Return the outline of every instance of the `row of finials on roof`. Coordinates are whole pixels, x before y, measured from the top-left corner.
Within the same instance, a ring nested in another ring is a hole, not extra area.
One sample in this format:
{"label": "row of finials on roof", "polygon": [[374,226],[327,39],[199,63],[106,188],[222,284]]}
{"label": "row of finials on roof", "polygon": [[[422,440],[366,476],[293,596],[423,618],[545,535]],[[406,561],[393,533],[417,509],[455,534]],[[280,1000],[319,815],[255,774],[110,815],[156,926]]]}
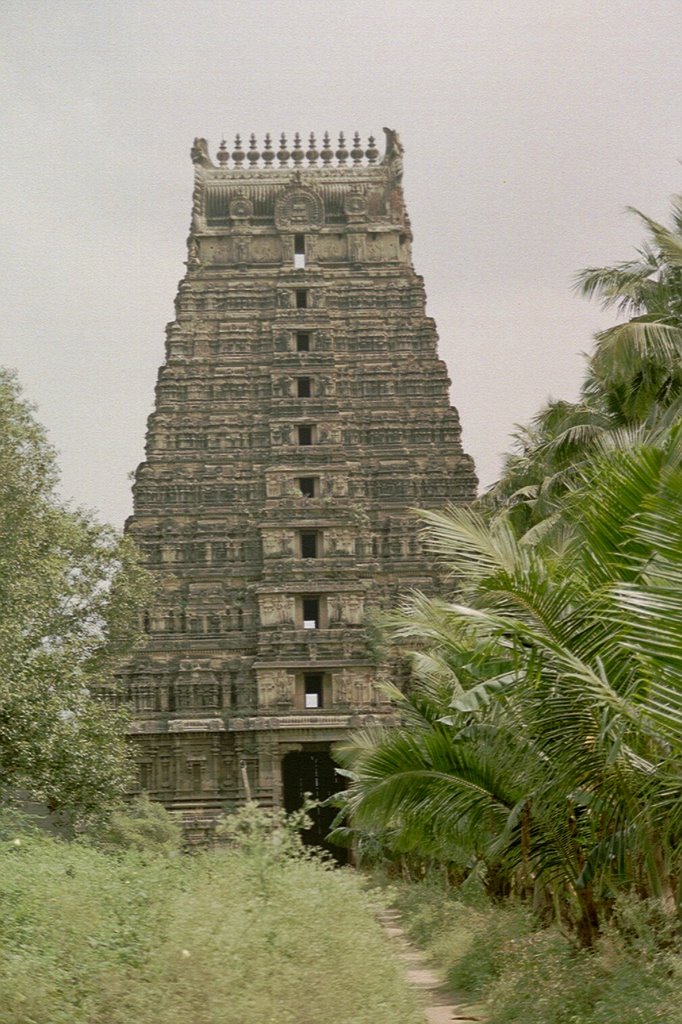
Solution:
{"label": "row of finials on roof", "polygon": [[367,149],[363,148],[359,132],[354,132],[352,148],[348,148],[344,133],[339,133],[337,150],[333,149],[329,133],[325,132],[321,148],[318,149],[315,133],[310,133],[307,148],[305,148],[299,132],[295,132],[292,148],[289,149],[285,132],[280,135],[279,149],[275,150],[270,133],[266,134],[262,151],[259,149],[255,134],[251,134],[247,150],[243,147],[240,134],[235,135],[234,146],[231,154],[224,138],[221,143],[216,155],[219,166],[226,167],[231,157],[234,168],[246,166],[254,168],[258,166],[272,167],[276,160],[279,167],[294,166],[302,166],[305,160],[308,166],[316,166],[319,160],[323,166],[332,165],[335,157],[337,166],[346,166],[351,159],[353,166],[360,166],[366,160],[369,165],[377,164],[380,154],[373,135],[369,136]]}

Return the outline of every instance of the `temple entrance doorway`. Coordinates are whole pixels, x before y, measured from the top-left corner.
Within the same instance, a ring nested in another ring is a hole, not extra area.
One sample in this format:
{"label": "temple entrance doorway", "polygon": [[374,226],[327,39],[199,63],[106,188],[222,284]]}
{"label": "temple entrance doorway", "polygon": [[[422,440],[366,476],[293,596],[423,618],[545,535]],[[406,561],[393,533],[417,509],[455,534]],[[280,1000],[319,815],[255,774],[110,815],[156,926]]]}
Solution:
{"label": "temple entrance doorway", "polygon": [[[337,771],[329,751],[329,744],[323,747],[316,745],[287,753],[282,760],[282,770],[284,805],[286,812],[297,810],[303,805],[306,793],[315,801],[324,800],[344,788],[344,779]],[[301,834],[305,843],[321,847],[330,853],[339,864],[347,864],[349,851],[328,842],[326,838],[337,812],[334,808],[317,808],[309,811],[313,826]]]}

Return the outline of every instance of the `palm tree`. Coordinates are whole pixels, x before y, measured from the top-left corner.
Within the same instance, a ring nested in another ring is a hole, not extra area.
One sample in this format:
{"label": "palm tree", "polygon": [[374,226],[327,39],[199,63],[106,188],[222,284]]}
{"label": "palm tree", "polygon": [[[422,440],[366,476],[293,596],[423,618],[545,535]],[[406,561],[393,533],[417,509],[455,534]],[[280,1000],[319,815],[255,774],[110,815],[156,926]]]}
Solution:
{"label": "palm tree", "polygon": [[608,439],[614,440],[614,423],[609,414],[587,401],[573,403],[563,400],[550,400],[527,426],[518,427],[512,437],[512,450],[505,458],[501,478],[478,500],[478,508],[490,514],[505,508],[518,536],[556,517],[567,486],[593,452]]}
{"label": "palm tree", "polygon": [[596,349],[589,359],[578,402],[551,401],[538,413],[529,427],[520,428],[514,438],[514,449],[507,458],[501,478],[480,501],[483,509],[513,508],[512,520],[519,534],[556,516],[565,488],[597,450],[656,442],[682,414],[682,195],[674,198],[671,229],[634,210],[649,232],[635,260],[604,268],[588,268],[577,275],[577,288],[585,295],[599,297],[605,308],[614,307],[629,320],[596,334]]}
{"label": "palm tree", "polygon": [[648,229],[648,237],[637,252],[637,259],[603,268],[589,268],[577,274],[576,287],[587,297],[600,297],[603,308],[615,308],[629,320],[596,334],[597,348],[590,361],[590,369],[583,394],[595,396],[624,422],[639,422],[649,415],[652,405],[668,406],[682,394],[682,196],[675,196],[672,207],[672,227],[668,228],[630,207]]}
{"label": "palm tree", "polygon": [[486,876],[550,906],[587,946],[592,943],[615,891],[630,887],[663,900],[670,911],[679,908],[682,752],[682,530],[678,500],[682,490],[682,426],[677,426],[659,444],[605,452],[583,469],[562,502],[560,529],[520,540],[505,513],[488,521],[477,511],[422,512],[431,549],[461,583],[458,602],[413,595],[393,624],[397,642],[415,644],[414,670],[422,685],[410,698],[394,695],[404,712],[404,726],[391,732],[360,735],[343,749],[340,756],[351,776],[346,802],[357,824],[399,829],[413,846],[432,853],[435,843]]}

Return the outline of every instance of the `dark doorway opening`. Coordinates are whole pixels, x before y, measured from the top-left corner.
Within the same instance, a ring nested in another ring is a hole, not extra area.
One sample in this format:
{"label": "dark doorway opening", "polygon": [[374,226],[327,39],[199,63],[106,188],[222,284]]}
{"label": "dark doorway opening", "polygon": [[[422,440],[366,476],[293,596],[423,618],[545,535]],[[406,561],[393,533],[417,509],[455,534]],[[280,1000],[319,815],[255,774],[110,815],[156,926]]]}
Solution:
{"label": "dark doorway opening", "polygon": [[302,477],[297,479],[300,491],[303,496],[312,498],[315,497],[319,487],[319,479],[314,477]]}
{"label": "dark doorway opening", "polygon": [[[306,793],[315,801],[322,801],[344,788],[344,777],[337,773],[335,764],[327,747],[323,749],[307,749],[287,753],[282,761],[282,770],[285,811],[290,812],[297,810],[303,805]],[[337,812],[335,808],[318,807],[309,812],[313,822],[312,827],[301,835],[306,844],[321,847],[330,853],[340,865],[348,862],[348,850],[328,842],[327,837]]]}
{"label": "dark doorway opening", "polygon": [[303,629],[316,629],[320,627],[320,603],[319,598],[315,597],[308,598],[304,597],[302,603]]}
{"label": "dark doorway opening", "polygon": [[300,537],[301,557],[305,559],[318,558],[318,536],[317,532],[302,531]]}
{"label": "dark doorway opening", "polygon": [[304,707],[307,709],[315,709],[322,708],[324,703],[323,696],[323,675],[319,673],[311,674],[307,672],[304,676]]}

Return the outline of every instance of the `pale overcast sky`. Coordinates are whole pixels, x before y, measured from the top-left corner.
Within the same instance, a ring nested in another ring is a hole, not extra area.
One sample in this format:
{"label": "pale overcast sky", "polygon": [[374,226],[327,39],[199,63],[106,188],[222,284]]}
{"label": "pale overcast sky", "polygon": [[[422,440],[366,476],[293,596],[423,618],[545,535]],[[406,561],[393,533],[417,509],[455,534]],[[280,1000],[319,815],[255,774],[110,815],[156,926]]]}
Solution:
{"label": "pale overcast sky", "polygon": [[679,191],[682,4],[677,0],[560,0],[344,0],[5,0],[1,24],[4,159],[0,173],[4,217],[1,364],[15,367],[59,453],[64,495],[119,526],[131,510],[129,473],[143,457],[145,425],[185,253],[192,189],[191,140],[206,136],[213,151],[223,134],[310,131],[374,133],[383,145],[382,125],[398,129],[405,147],[405,191],[413,228],[415,269],[425,277],[429,312],[435,317],[462,422],[465,448],[474,456],[484,486],[495,478],[514,423],[528,420],[548,396],[574,398],[593,332],[613,319],[570,291],[576,270],[629,257],[642,229],[622,212],[628,203],[665,220],[671,195]]}

